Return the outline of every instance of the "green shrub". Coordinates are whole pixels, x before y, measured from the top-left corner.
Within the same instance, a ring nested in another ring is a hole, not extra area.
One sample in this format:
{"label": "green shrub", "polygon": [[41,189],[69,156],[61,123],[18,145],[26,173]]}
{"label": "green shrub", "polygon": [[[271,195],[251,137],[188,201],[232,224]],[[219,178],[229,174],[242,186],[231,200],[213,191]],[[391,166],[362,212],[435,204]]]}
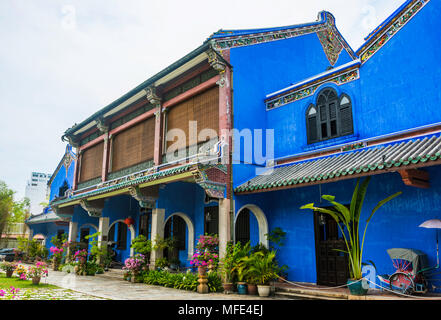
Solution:
{"label": "green shrub", "polygon": [[[157,285],[178,289],[190,291],[196,291],[198,284],[198,275],[190,272],[186,273],[172,273],[165,271],[152,270],[145,273],[144,278],[143,276],[144,283],[151,285]],[[208,282],[209,292],[219,292],[223,290],[222,286],[222,282],[220,277],[218,273],[214,272],[208,274]]]}

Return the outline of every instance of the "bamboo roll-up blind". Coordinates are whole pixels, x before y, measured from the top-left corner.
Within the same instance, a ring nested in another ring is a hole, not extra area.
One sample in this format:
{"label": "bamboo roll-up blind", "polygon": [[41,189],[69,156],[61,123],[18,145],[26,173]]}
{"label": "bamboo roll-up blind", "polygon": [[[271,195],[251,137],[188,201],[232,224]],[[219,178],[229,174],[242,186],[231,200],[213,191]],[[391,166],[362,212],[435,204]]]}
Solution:
{"label": "bamboo roll-up blind", "polygon": [[112,171],[117,171],[124,168],[149,160],[153,158],[154,152],[155,120],[154,116],[140,123],[125,130],[114,137],[112,148]]}
{"label": "bamboo roll-up blind", "polygon": [[105,143],[101,142],[89,148],[84,151],[81,156],[81,165],[80,178],[80,182],[82,182],[93,179],[98,177],[102,175],[103,153],[103,149]]}
{"label": "bamboo roll-up blind", "polygon": [[[186,137],[185,141],[178,142],[177,138],[173,141],[167,141],[167,148],[176,143],[177,149],[185,148],[189,146],[189,121],[197,121],[197,129],[198,135],[201,130],[206,129],[213,129],[218,135],[219,131],[219,88],[216,86],[177,105],[172,107],[167,114],[167,131],[174,129],[182,129]],[[205,140],[197,142],[203,142],[209,139],[204,137],[202,138]]]}

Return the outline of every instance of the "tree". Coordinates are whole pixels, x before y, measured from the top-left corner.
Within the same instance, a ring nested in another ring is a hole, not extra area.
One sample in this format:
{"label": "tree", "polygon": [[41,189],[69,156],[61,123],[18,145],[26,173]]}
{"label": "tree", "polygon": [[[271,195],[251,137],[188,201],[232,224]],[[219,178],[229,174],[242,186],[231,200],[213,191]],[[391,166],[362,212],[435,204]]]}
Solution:
{"label": "tree", "polygon": [[0,235],[2,234],[7,223],[11,215],[14,205],[13,196],[15,192],[7,187],[6,183],[2,181],[0,181]]}
{"label": "tree", "polygon": [[14,201],[12,207],[12,213],[9,217],[8,222],[13,223],[24,223],[25,219],[28,217],[29,213],[30,200],[29,199],[25,197],[25,198],[19,201]]}

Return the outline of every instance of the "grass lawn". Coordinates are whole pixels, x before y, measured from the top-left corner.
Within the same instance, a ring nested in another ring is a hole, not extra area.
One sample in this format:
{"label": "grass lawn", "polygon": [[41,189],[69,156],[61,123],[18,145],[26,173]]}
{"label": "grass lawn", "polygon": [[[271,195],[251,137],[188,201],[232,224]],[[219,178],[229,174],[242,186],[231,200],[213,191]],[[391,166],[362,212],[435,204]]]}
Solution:
{"label": "grass lawn", "polygon": [[16,288],[25,289],[58,289],[60,288],[54,285],[44,283],[44,278],[41,279],[40,284],[36,285],[32,284],[32,280],[21,280],[17,277],[7,278],[6,277],[5,273],[0,273],[0,289],[6,289],[11,287],[12,286]]}

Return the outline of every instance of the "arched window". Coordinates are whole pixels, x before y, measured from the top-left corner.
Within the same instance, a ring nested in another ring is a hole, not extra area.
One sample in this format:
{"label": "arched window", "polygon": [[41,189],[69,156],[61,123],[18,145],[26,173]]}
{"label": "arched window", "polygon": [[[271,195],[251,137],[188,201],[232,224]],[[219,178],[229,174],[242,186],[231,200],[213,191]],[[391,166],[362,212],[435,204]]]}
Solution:
{"label": "arched window", "polygon": [[64,181],[63,185],[59,188],[59,192],[58,196],[61,197],[65,196],[65,193],[69,188],[67,181]]}
{"label": "arched window", "polygon": [[309,144],[354,133],[353,132],[352,105],[349,96],[343,94],[339,97],[334,89],[330,88],[326,88],[320,92],[317,98],[316,104],[311,104],[308,108],[306,114],[307,140]]}

